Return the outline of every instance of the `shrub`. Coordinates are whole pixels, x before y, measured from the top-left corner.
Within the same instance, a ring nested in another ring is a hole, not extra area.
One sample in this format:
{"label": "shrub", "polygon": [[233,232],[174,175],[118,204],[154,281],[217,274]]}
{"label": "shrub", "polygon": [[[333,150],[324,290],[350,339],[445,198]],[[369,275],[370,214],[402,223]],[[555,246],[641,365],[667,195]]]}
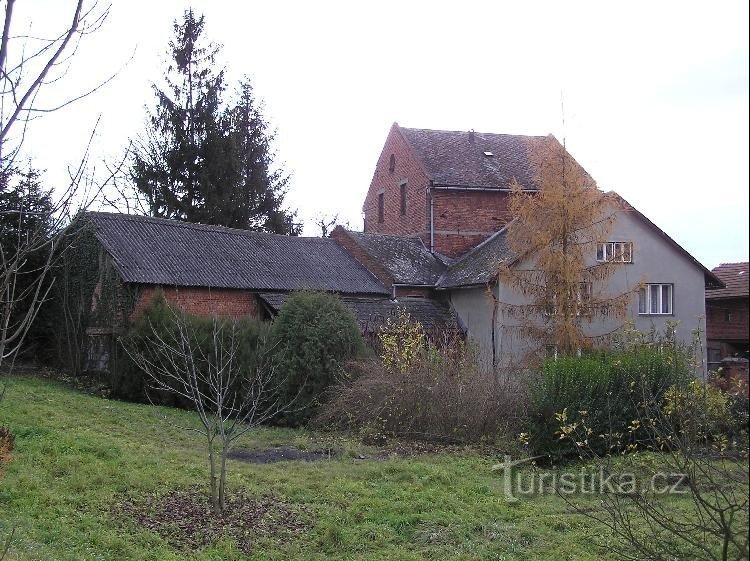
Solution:
{"label": "shrub", "polygon": [[723,434],[727,434],[731,429],[732,424],[729,395],[718,388],[702,383],[697,380],[693,380],[684,386],[673,386],[665,392],[663,400],[663,411],[678,434],[688,437],[692,440],[709,438]]}
{"label": "shrub", "polygon": [[[494,440],[507,434],[510,427],[515,428],[523,406],[523,396],[518,386],[501,380],[490,371],[482,368],[475,349],[456,336],[448,338],[439,345],[426,340],[419,324],[411,321],[407,315],[399,315],[379,332],[383,351],[381,359],[370,359],[357,364],[349,378],[333,388],[330,399],[315,421],[318,425],[357,431],[367,443],[378,444],[393,436],[460,443]],[[398,333],[401,340],[394,340],[394,333]]]}
{"label": "shrub", "polygon": [[[134,401],[144,402],[148,401],[159,404],[188,408],[193,406],[185,399],[170,393],[151,390],[148,377],[132,360],[125,348],[131,351],[149,357],[148,339],[155,336],[168,341],[174,335],[177,328],[173,316],[176,312],[188,320],[189,326],[198,339],[201,351],[207,353],[215,346],[210,339],[213,334],[213,321],[211,317],[201,317],[173,310],[161,294],[157,294],[153,301],[140,318],[134,322],[117,347],[117,356],[110,375],[110,385],[113,397]],[[250,318],[221,320],[235,322],[243,345],[238,348],[235,364],[240,368],[250,369],[256,367],[270,328],[261,321]]]}
{"label": "shrub", "polygon": [[294,404],[280,421],[288,424],[297,425],[307,420],[314,414],[322,395],[335,381],[345,365],[353,359],[360,356],[364,349],[364,342],[355,318],[337,296],[319,292],[299,292],[291,295],[281,308],[272,328],[271,339],[273,345],[274,365],[280,378],[285,380],[286,390],[284,399],[288,402],[294,400]]}
{"label": "shrub", "polygon": [[637,438],[633,422],[643,417],[639,409],[644,402],[660,402],[667,390],[674,386],[683,387],[693,378],[689,352],[676,346],[661,349],[646,346],[633,348],[611,354],[553,359],[546,360],[540,373],[532,382],[530,407],[526,433],[533,455],[547,457],[553,464],[578,457],[577,446],[568,438],[564,438],[565,431],[571,432],[584,425],[586,429],[586,446],[601,456],[625,448]]}

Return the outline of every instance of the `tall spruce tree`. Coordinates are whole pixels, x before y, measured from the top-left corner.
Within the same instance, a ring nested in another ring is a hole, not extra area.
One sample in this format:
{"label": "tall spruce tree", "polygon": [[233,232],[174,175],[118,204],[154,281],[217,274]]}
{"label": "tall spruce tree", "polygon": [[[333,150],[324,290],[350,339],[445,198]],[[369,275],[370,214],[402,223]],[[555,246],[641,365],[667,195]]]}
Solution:
{"label": "tall spruce tree", "polygon": [[147,131],[136,141],[131,171],[133,185],[152,215],[186,221],[297,235],[293,213],[282,208],[288,177],[279,166],[274,166],[273,137],[255,99],[248,78],[241,82],[236,101],[225,105],[223,98],[226,86],[224,69],[215,70],[219,47],[205,39],[205,19],[188,9],[180,22],[174,22],[174,36],[168,46],[169,63],[164,87],[153,86],[157,105],[149,111]]}

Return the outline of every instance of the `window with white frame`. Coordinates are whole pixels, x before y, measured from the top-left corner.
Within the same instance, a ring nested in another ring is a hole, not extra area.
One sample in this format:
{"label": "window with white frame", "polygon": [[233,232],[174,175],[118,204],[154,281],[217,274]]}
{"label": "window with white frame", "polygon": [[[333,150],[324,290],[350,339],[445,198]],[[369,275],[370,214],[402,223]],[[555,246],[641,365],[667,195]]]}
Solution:
{"label": "window with white frame", "polygon": [[633,263],[633,246],[632,242],[626,241],[612,241],[610,242],[602,242],[597,245],[597,261],[604,262],[608,262]]}
{"label": "window with white frame", "polygon": [[638,313],[642,315],[668,315],[672,314],[673,306],[673,284],[648,284],[639,289],[639,306]]}

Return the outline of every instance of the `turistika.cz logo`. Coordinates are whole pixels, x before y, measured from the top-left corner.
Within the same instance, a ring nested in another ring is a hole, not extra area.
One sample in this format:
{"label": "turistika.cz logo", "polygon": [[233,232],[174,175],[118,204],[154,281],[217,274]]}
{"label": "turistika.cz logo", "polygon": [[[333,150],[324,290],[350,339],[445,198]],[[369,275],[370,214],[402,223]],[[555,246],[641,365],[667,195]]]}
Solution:
{"label": "turistika.cz logo", "polygon": [[510,502],[516,502],[519,498],[553,493],[567,495],[608,494],[606,493],[631,495],[643,493],[660,494],[682,494],[688,492],[686,484],[687,478],[686,474],[658,472],[651,477],[638,479],[633,472],[609,472],[601,465],[597,470],[585,469],[574,471],[557,470],[553,471],[515,469],[534,462],[544,456],[514,459],[509,455],[505,455],[503,461],[493,466],[492,470],[502,475],[504,498]]}

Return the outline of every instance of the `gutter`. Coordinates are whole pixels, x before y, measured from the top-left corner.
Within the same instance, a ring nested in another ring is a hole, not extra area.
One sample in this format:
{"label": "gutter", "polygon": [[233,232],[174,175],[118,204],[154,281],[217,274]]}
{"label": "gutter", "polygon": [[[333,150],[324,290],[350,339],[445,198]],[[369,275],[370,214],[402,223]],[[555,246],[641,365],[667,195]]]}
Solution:
{"label": "gutter", "polygon": [[[478,187],[455,185],[435,185],[431,183],[431,188],[439,190],[471,191],[496,192],[505,192],[507,193],[512,192],[512,188],[498,188]],[[525,192],[538,192],[540,189],[521,189]]]}

